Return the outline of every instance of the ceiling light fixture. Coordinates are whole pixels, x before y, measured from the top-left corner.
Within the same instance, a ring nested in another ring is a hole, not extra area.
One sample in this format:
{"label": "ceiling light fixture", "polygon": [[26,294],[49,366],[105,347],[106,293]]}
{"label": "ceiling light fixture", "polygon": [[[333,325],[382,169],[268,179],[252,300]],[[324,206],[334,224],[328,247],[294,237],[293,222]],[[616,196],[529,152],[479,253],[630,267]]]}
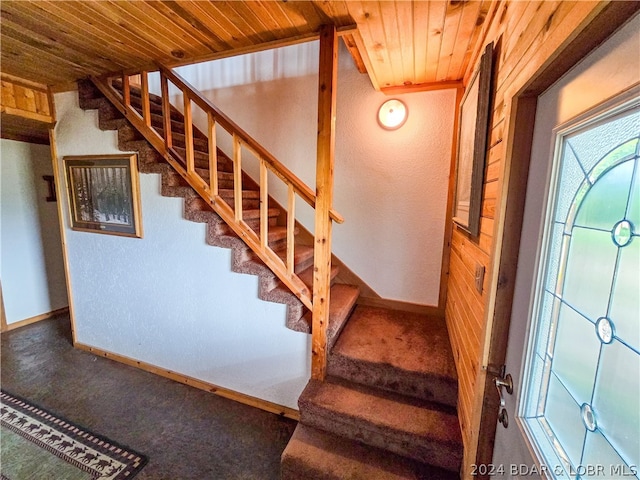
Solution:
{"label": "ceiling light fixture", "polygon": [[401,101],[397,99],[392,99],[384,102],[379,108],[377,118],[381,127],[387,130],[395,130],[401,127],[406,121],[408,114],[408,110],[405,104]]}

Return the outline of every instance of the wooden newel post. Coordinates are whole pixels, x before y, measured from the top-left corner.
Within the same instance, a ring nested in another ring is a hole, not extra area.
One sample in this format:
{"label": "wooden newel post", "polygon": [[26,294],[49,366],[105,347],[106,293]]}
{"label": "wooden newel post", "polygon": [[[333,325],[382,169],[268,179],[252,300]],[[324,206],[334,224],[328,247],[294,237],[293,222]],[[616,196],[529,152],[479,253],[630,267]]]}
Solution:
{"label": "wooden newel post", "polygon": [[327,340],[326,335],[329,317],[331,262],[331,237],[332,223],[329,214],[333,201],[333,175],[335,140],[336,97],[337,85],[337,58],[338,52],[337,33],[334,25],[323,25],[320,33],[318,112],[317,162],[316,169],[316,193],[313,304],[312,339],[312,379],[323,380],[326,376],[327,350]]}

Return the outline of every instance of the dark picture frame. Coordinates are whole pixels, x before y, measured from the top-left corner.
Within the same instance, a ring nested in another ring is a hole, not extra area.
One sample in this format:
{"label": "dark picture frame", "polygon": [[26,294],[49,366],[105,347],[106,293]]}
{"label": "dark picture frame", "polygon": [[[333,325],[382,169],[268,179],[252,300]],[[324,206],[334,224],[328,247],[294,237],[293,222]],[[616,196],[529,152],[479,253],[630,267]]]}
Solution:
{"label": "dark picture frame", "polygon": [[120,155],[64,156],[64,162],[69,202],[71,228],[74,230],[142,238],[141,214],[137,162],[137,154]]}
{"label": "dark picture frame", "polygon": [[489,43],[486,47],[480,61],[480,65],[468,85],[460,105],[455,192],[453,211],[453,219],[456,224],[474,237],[479,236],[485,163],[488,138],[493,70],[493,43]]}

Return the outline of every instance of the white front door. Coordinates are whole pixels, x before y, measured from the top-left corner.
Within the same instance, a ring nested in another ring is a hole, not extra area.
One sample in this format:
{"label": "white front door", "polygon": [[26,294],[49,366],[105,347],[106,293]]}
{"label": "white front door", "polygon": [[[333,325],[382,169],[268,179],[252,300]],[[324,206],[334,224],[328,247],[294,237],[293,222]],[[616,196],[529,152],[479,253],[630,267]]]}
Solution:
{"label": "white front door", "polygon": [[506,365],[514,380],[513,396],[503,391],[509,423],[507,429],[498,424],[491,470],[497,478],[635,478],[640,466],[640,185],[640,114],[630,98],[638,98],[640,71],[640,15],[636,17],[539,97],[538,103]]}

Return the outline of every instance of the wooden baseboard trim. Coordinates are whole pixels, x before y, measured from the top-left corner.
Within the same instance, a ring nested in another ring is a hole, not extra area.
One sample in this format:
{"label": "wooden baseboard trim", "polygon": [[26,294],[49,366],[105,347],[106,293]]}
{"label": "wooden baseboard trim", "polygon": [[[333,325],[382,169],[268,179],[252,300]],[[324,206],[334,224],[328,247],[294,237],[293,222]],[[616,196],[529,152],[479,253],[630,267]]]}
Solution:
{"label": "wooden baseboard trim", "polygon": [[358,305],[374,307],[385,308],[407,312],[431,316],[444,317],[444,310],[436,306],[424,305],[416,304],[394,300],[379,298],[371,298],[360,296],[357,302]]}
{"label": "wooden baseboard trim", "polygon": [[7,324],[5,328],[2,331],[2,332],[14,330],[46,319],[50,318],[59,314],[68,313],[70,308],[64,307],[59,309],[46,313],[32,317],[13,323]]}
{"label": "wooden baseboard trim", "polygon": [[141,361],[136,360],[122,355],[110,352],[94,347],[76,342],[73,346],[80,350],[86,351],[98,356],[106,358],[167,378],[174,381],[200,389],[220,396],[232,400],[294,420],[299,421],[300,417],[299,411],[294,409],[225,388],[175,372]]}

